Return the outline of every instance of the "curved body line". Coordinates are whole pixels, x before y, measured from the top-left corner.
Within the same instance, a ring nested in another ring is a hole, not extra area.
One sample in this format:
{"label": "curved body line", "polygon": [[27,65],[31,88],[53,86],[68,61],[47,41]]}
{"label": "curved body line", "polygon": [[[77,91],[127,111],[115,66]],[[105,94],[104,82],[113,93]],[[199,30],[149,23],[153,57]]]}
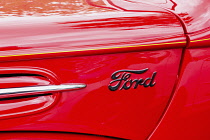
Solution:
{"label": "curved body line", "polygon": [[140,45],[130,46],[113,47],[109,48],[105,48],[91,49],[77,50],[61,51],[53,52],[41,53],[25,54],[12,55],[0,56],[0,58],[4,57],[8,57],[21,56],[35,55],[48,54],[63,53],[70,52],[68,53],[73,52],[77,52],[86,51],[101,50],[109,50],[113,49],[128,48],[135,48],[143,46],[149,46],[164,45],[169,45],[178,44],[187,43],[184,41],[180,42],[177,42],[167,43],[151,44]]}

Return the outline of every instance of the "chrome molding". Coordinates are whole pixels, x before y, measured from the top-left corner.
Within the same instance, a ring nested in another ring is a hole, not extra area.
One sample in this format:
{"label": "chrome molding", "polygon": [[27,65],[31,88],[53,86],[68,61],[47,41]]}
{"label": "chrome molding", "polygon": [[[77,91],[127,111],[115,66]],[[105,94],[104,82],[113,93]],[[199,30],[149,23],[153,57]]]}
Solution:
{"label": "chrome molding", "polygon": [[12,88],[8,88],[0,89],[0,96],[2,95],[6,95],[10,94],[9,95],[13,94],[14,95],[20,93],[28,93],[45,92],[54,92],[70,90],[74,90],[84,88],[87,86],[84,84],[63,84],[61,85],[55,85],[39,86],[23,87]]}

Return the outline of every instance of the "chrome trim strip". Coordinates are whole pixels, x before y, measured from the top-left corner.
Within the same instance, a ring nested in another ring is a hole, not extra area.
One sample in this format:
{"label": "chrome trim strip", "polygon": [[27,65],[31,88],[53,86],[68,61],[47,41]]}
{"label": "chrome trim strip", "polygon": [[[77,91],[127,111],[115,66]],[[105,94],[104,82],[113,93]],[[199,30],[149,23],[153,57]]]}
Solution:
{"label": "chrome trim strip", "polygon": [[53,92],[67,90],[73,90],[83,88],[87,87],[86,86],[85,84],[63,84],[61,85],[55,85],[39,86],[23,87],[12,88],[8,88],[0,89],[0,96],[3,95],[11,94],[16,95],[14,94],[18,95],[18,93],[26,93],[43,92]]}

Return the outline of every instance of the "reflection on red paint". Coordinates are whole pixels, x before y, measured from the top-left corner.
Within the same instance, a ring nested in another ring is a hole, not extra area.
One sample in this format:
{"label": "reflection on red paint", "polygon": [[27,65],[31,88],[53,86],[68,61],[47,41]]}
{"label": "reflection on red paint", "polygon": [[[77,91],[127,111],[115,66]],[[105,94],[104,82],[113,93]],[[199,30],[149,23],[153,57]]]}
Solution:
{"label": "reflection on red paint", "polygon": [[[25,130],[60,131],[86,133],[133,139],[145,139],[155,127],[160,118],[171,95],[174,84],[175,83],[182,51],[181,49],[168,49],[170,50],[147,51],[110,54],[83,56],[43,59],[26,61],[8,62],[1,63],[1,67],[28,66],[46,69],[53,72],[60,79],[59,83],[83,83],[87,84],[87,87],[83,89],[75,91],[68,91],[60,93],[61,98],[53,108],[38,114],[6,120],[1,120],[1,124],[0,127],[1,131],[14,130]],[[145,68],[150,68],[146,73],[140,75],[133,75],[132,78],[137,79],[141,78],[145,79],[149,77],[156,71],[157,73],[155,79],[156,84],[152,87],[148,87],[140,86],[135,89],[131,88],[127,90],[123,89],[122,90],[110,91],[108,88],[109,83],[112,81],[111,76],[113,72],[124,69],[140,70]]]}
{"label": "reflection on red paint", "polygon": [[[210,5],[209,0],[184,0],[186,1],[180,0],[167,0],[165,3],[163,2],[152,0],[141,0],[135,1],[137,0],[131,0],[137,2],[149,3],[152,5],[156,5],[162,7],[166,9],[172,10],[172,12],[175,12],[184,22],[186,25],[188,34],[189,33],[196,32],[201,30],[206,29],[210,27],[210,20],[209,15],[210,17],[210,11],[209,9]],[[114,1],[116,0],[112,0]],[[139,5],[141,5],[140,3]]]}
{"label": "reflection on red paint", "polygon": [[71,15],[77,13],[84,14],[97,12],[112,11],[111,9],[103,8],[103,9],[91,6],[87,4],[86,4],[85,0],[41,0],[43,1],[37,0],[17,0],[19,1],[13,0],[8,0],[4,1],[1,1],[0,6],[0,17],[13,16],[23,17],[24,16],[41,16],[60,15],[64,16]]}
{"label": "reflection on red paint", "polygon": [[157,128],[155,132],[151,135],[150,140],[169,139],[175,140],[180,139],[188,139],[195,140],[199,139],[208,140],[210,136],[208,129],[210,124],[209,116],[210,118],[210,102],[209,87],[210,79],[209,72],[210,66],[209,68],[210,62],[210,48],[201,48],[199,49],[188,49],[185,54],[179,82],[179,83],[175,91],[175,93],[170,105],[160,124]]}

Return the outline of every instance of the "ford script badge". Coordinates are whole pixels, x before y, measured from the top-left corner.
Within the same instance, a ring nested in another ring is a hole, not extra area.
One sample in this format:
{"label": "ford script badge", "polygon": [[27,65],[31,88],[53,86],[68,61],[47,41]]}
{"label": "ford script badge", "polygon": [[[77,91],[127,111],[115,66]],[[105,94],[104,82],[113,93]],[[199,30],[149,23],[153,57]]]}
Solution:
{"label": "ford script badge", "polygon": [[132,79],[132,74],[138,74],[138,75],[146,73],[149,69],[150,68],[144,68],[146,69],[138,70],[121,70],[114,72],[111,76],[112,81],[110,83],[108,86],[109,90],[114,91],[119,90],[117,89],[122,90],[122,89],[127,90],[131,88],[132,88],[136,89],[139,85],[145,87],[152,87],[156,84],[155,79],[155,75],[156,77],[157,72],[152,72],[154,73],[150,76],[152,77],[145,78],[141,78],[141,77],[138,79]]}

